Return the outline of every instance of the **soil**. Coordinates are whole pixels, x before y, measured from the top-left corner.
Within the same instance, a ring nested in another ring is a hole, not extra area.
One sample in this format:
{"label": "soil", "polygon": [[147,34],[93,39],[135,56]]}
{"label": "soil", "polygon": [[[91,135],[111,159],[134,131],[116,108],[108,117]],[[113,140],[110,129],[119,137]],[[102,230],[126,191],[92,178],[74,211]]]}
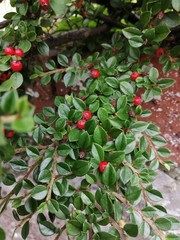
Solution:
{"label": "soil", "polygon": [[[180,84],[179,79],[180,81],[180,70],[173,70],[169,71],[167,75],[164,75],[162,71],[162,65],[159,64],[158,59],[154,57],[150,61],[153,63],[154,67],[158,69],[160,74],[159,78],[165,77],[172,78],[176,80],[175,84],[171,87],[167,89],[163,90],[164,93],[160,98],[154,99],[148,103],[144,103],[143,106],[145,109],[149,109],[152,111],[152,115],[145,120],[153,122],[160,127],[161,132],[162,136],[164,136],[168,143],[167,147],[171,150],[172,154],[170,160],[174,161],[175,163],[180,164],[180,157],[179,159],[180,151],[180,120],[179,122],[180,116]],[[44,86],[41,85],[40,81],[36,81],[32,89],[33,92],[37,92],[39,96],[36,98],[32,98],[31,102],[36,106],[36,112],[40,112],[44,106],[53,106],[53,101],[56,94],[63,96],[70,93],[72,90],[77,92],[77,88],[73,89],[65,87],[62,81],[58,82],[55,86],[50,85]]]}

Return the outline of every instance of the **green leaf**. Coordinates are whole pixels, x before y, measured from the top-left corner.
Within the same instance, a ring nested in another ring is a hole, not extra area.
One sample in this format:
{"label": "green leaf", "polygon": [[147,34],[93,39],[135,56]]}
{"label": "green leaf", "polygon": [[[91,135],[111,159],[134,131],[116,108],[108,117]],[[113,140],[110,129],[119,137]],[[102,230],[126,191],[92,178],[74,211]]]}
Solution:
{"label": "green leaf", "polygon": [[29,117],[24,117],[20,119],[15,120],[12,124],[12,129],[17,132],[23,133],[24,132],[29,132],[33,129],[34,125],[34,122],[33,117],[31,117],[27,116]]}
{"label": "green leaf", "polygon": [[165,158],[169,157],[171,153],[169,149],[165,148],[160,148],[158,149],[158,153],[161,157]]}
{"label": "green leaf", "polygon": [[6,235],[3,229],[0,227],[0,239],[2,240],[6,240]]}
{"label": "green leaf", "polygon": [[43,85],[47,85],[51,80],[51,76],[50,75],[46,75],[41,78],[41,82]]}
{"label": "green leaf", "polygon": [[77,176],[84,176],[87,172],[88,174],[89,168],[90,170],[90,165],[88,161],[82,160],[79,160],[75,161],[75,162],[72,168],[72,172]]}
{"label": "green leaf", "polygon": [[29,234],[29,221],[25,222],[25,223],[22,228],[21,233],[21,235],[23,239],[27,239],[27,237]]}
{"label": "green leaf", "polygon": [[63,156],[61,157],[66,157],[71,151],[71,147],[69,145],[65,144],[61,144],[59,145],[57,151],[58,149],[58,155]]}
{"label": "green leaf", "polygon": [[89,147],[91,143],[90,135],[89,135],[87,131],[83,131],[79,137],[78,144],[79,142],[79,146],[81,149],[85,149],[89,148]]}
{"label": "green leaf", "polygon": [[123,151],[115,151],[109,155],[109,162],[111,162],[114,166],[116,164],[117,165],[121,164],[124,159],[125,159],[125,155]]}
{"label": "green leaf", "polygon": [[123,166],[120,171],[120,175],[121,181],[125,184],[130,180],[133,174],[131,169],[127,166]]}
{"label": "green leaf", "polygon": [[149,123],[142,121],[138,121],[134,123],[131,125],[131,130],[135,132],[144,132],[147,128],[149,124]]}
{"label": "green leaf", "polygon": [[159,25],[155,27],[155,36],[154,41],[156,42],[160,42],[166,38],[169,34],[170,32],[169,28],[165,25]]}
{"label": "green leaf", "polygon": [[3,112],[9,114],[13,114],[15,111],[15,104],[18,98],[17,91],[13,90],[12,91],[6,92],[1,98],[0,107]]}
{"label": "green leaf", "polygon": [[99,232],[95,234],[94,237],[95,240],[118,240],[118,237],[115,235],[111,234],[107,232]]}
{"label": "green leaf", "polygon": [[172,0],[172,7],[178,12],[180,12],[180,1],[178,0]]}
{"label": "green leaf", "polygon": [[12,83],[12,88],[16,89],[20,87],[22,85],[23,81],[23,77],[21,73],[17,72],[16,72],[12,74],[10,78],[12,80],[13,84]]}
{"label": "green leaf", "polygon": [[80,234],[82,230],[82,224],[80,223],[76,220],[69,220],[68,222],[67,220],[66,226],[66,230],[68,235],[72,236],[76,236]]}
{"label": "green leaf", "polygon": [[73,103],[74,107],[78,110],[83,110],[81,111],[85,110],[86,106],[85,102],[78,98],[73,98]]}
{"label": "green leaf", "polygon": [[64,76],[63,78],[65,86],[68,87],[73,85],[75,78],[75,73],[73,72],[67,72]]}
{"label": "green leaf", "polygon": [[151,123],[150,123],[145,131],[147,135],[148,134],[150,136],[155,136],[159,134],[159,128],[155,125]]}
{"label": "green leaf", "polygon": [[142,222],[140,228],[140,233],[143,238],[145,238],[149,237],[151,230],[151,229],[148,223],[146,222]]}
{"label": "green leaf", "polygon": [[137,237],[138,233],[138,226],[135,224],[127,224],[124,226],[124,230],[129,236],[133,237]]}
{"label": "green leaf", "polygon": [[156,219],[154,223],[155,223],[155,224],[159,229],[163,231],[167,231],[171,229],[172,224],[170,223],[172,222],[165,218],[159,218],[157,219]]}
{"label": "green leaf", "polygon": [[174,85],[175,82],[176,81],[170,78],[162,78],[164,79],[160,79],[157,83],[158,86],[163,89],[166,88],[170,87],[170,86]]}
{"label": "green leaf", "polygon": [[50,5],[54,12],[61,17],[66,13],[67,8],[66,4],[70,3],[72,1],[68,0],[63,0],[60,2],[57,0],[51,0],[50,3]]}
{"label": "green leaf", "polygon": [[166,239],[169,240],[180,240],[180,236],[178,235],[172,234],[168,234],[170,235],[167,235]]}
{"label": "green leaf", "polygon": [[0,71],[4,72],[10,69],[10,65],[6,64],[4,64],[0,63]]}
{"label": "green leaf", "polygon": [[159,75],[159,72],[156,68],[152,67],[149,72],[149,79],[153,82],[154,82],[158,79]]}
{"label": "green leaf", "polygon": [[79,53],[75,53],[72,58],[73,65],[76,67],[78,67],[80,65],[81,61],[81,55]]}
{"label": "green leaf", "polygon": [[29,157],[35,158],[39,157],[40,154],[38,149],[32,146],[30,146],[26,148],[26,152]]}
{"label": "green leaf", "polygon": [[34,213],[36,211],[37,207],[37,201],[31,197],[29,197],[26,201],[24,206],[26,211],[29,213]]}
{"label": "green leaf", "polygon": [[143,37],[138,36],[134,36],[132,37],[128,40],[131,47],[136,48],[138,48],[142,46],[144,42],[142,38]]}
{"label": "green leaf", "polygon": [[68,66],[68,59],[65,55],[61,54],[58,54],[57,56],[57,60],[60,65],[66,67]]}
{"label": "green leaf", "polygon": [[128,28],[124,28],[122,31],[123,35],[128,39],[130,39],[134,36],[138,36],[142,35],[141,31],[137,28],[133,27],[126,27]]}
{"label": "green leaf", "polygon": [[48,192],[47,187],[43,185],[38,185],[36,186],[32,189],[31,194],[32,198],[36,199],[37,200],[43,200],[46,196]]}
{"label": "green leaf", "polygon": [[165,139],[161,136],[155,136],[151,138],[151,140],[153,143],[155,145],[159,147],[165,146],[167,143]]}
{"label": "green leaf", "polygon": [[38,52],[43,56],[48,56],[49,54],[49,46],[44,42],[39,42],[37,46]]}
{"label": "green leaf", "polygon": [[51,222],[47,221],[40,221],[38,225],[39,225],[39,229],[42,235],[45,236],[51,236],[56,232],[56,228],[55,227]]}
{"label": "green leaf", "polygon": [[81,198],[84,204],[86,205],[90,205],[95,202],[95,198],[93,194],[92,193],[88,191],[85,191],[81,193]]}
{"label": "green leaf", "polygon": [[140,25],[142,29],[145,29],[149,22],[151,17],[151,12],[149,11],[144,11],[146,12],[142,12],[142,14],[140,16]]}
{"label": "green leaf", "polygon": [[100,107],[97,113],[98,117],[102,123],[103,122],[106,121],[108,118],[108,113],[105,108]]}
{"label": "green leaf", "polygon": [[127,82],[123,81],[124,82],[120,82],[120,89],[124,94],[128,95],[132,95],[134,92],[134,90],[131,84]]}
{"label": "green leaf", "polygon": [[114,184],[116,182],[117,176],[115,168],[110,164],[112,163],[108,163],[108,164],[105,169],[102,175],[102,180],[105,185],[110,186]]}
{"label": "green leaf", "polygon": [[115,142],[116,149],[119,150],[124,150],[126,148],[127,144],[127,140],[126,136],[123,132],[121,133],[120,134],[116,139]]}
{"label": "green leaf", "polygon": [[55,214],[58,212],[59,208],[59,204],[56,200],[52,199],[51,198],[48,202],[48,209],[50,213]]}
{"label": "green leaf", "polygon": [[50,182],[52,175],[51,171],[47,169],[45,169],[41,171],[38,177],[38,181],[42,183],[46,183]]}
{"label": "green leaf", "polygon": [[102,147],[98,144],[94,143],[92,146],[92,156],[100,163],[103,159],[104,161],[104,151]]}
{"label": "green leaf", "polygon": [[126,190],[125,196],[128,201],[133,202],[137,200],[141,195],[142,189],[141,189],[136,186],[130,186],[129,188],[128,186],[127,192]]}
{"label": "green leaf", "polygon": [[82,131],[76,128],[72,129],[69,133],[68,138],[70,142],[74,142],[78,141],[79,138],[82,132]]}
{"label": "green leaf", "polygon": [[97,143],[100,145],[104,145],[107,141],[107,134],[105,130],[100,126],[97,126],[94,131],[93,138],[96,144]]}
{"label": "green leaf", "polygon": [[18,46],[20,48],[24,51],[24,53],[29,51],[31,47],[31,42],[28,40],[20,40]]}
{"label": "green leaf", "polygon": [[13,170],[18,172],[25,171],[28,169],[28,164],[22,159],[14,159],[16,160],[11,160],[9,163]]}
{"label": "green leaf", "polygon": [[63,117],[68,118],[68,114],[70,110],[70,108],[65,104],[61,103],[60,105],[59,103],[58,109],[58,113],[60,117]]}

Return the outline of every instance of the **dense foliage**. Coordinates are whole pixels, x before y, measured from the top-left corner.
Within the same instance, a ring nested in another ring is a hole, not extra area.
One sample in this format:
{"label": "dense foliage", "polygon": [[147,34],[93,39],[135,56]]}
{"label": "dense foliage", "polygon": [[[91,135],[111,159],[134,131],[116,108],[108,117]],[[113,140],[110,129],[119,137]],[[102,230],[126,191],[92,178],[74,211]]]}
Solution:
{"label": "dense foliage", "polygon": [[[180,239],[177,235],[166,232],[179,226],[179,221],[172,216],[167,215],[167,211],[158,201],[162,199],[162,194],[152,186],[160,165],[169,170],[173,164],[170,160],[170,151],[165,147],[166,141],[160,134],[160,128],[145,119],[152,113],[142,107],[142,102],[148,102],[161,95],[163,89],[173,85],[174,80],[170,78],[159,78],[159,72],[151,63],[151,57],[158,58],[165,74],[172,68],[178,69],[180,64],[178,57],[180,47],[177,44],[180,4],[179,0],[140,0],[136,1],[126,0],[94,1],[46,0],[10,0],[11,5],[17,9],[4,15],[6,20],[0,24],[0,92],[0,154],[2,193],[5,186],[11,186],[11,190],[6,195],[1,194],[0,204],[2,217],[7,205],[11,204],[13,216],[18,223],[13,233],[20,229],[23,240],[28,238],[31,219],[35,214],[40,233],[45,236],[55,235],[55,239],[60,239],[65,232],[69,239],[85,240],[90,239],[115,240],[138,236],[142,239],[162,240]],[[63,96],[54,96],[54,107],[45,106],[41,113],[34,114],[34,107],[30,102],[26,90],[33,82],[40,80],[42,85],[55,84],[59,81],[63,81],[66,88],[79,85],[80,91]],[[5,239],[4,231],[0,228],[0,240]],[[56,223],[59,218],[61,224]]]}

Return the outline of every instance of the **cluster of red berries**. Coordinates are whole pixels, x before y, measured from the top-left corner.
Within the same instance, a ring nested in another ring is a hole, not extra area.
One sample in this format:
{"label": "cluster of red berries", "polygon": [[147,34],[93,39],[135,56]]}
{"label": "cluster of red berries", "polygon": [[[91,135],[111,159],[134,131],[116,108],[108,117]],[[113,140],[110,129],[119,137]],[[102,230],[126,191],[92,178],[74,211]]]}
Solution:
{"label": "cluster of red berries", "polygon": [[18,72],[21,71],[22,67],[23,67],[22,63],[19,59],[20,57],[20,60],[23,56],[24,58],[24,53],[22,49],[20,48],[16,48],[15,50],[12,46],[8,46],[4,48],[4,52],[6,56],[12,56],[14,59],[14,57],[16,58],[11,61],[11,68],[14,72]]}
{"label": "cluster of red berries", "polygon": [[88,13],[87,11],[83,11],[83,9],[82,9],[84,5],[84,2],[83,1],[79,1],[79,2],[74,1],[73,4],[73,5],[79,9],[81,9],[80,12],[81,16],[82,15],[85,19]]}
{"label": "cluster of red berries", "polygon": [[75,0],[73,3],[74,6],[78,8],[83,8],[81,7],[85,4],[81,1],[78,2],[78,4]]}
{"label": "cluster of red berries", "polygon": [[48,9],[49,4],[49,0],[39,0],[40,5],[42,10],[47,11]]}
{"label": "cluster of red berries", "polygon": [[86,121],[92,118],[92,114],[89,110],[85,110],[82,115],[82,119],[80,119],[77,123],[77,127],[82,130],[83,128],[84,130],[85,126]]}

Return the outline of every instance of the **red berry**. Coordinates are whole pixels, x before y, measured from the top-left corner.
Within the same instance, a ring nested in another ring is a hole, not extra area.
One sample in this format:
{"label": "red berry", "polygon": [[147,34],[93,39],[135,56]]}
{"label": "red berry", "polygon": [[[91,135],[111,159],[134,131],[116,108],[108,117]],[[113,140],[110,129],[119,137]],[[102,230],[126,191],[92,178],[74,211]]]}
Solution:
{"label": "red berry", "polygon": [[23,66],[21,62],[22,61],[17,60],[13,60],[11,63],[11,68],[14,72],[18,72],[21,71],[21,70]]}
{"label": "red berry", "polygon": [[39,0],[39,2],[41,6],[41,8],[45,11],[47,11],[48,10],[49,0]]}
{"label": "red berry", "polygon": [[164,13],[165,12],[161,11],[157,14],[157,18],[160,20],[163,19],[164,15]]}
{"label": "red berry", "polygon": [[81,98],[84,102],[86,100],[86,96],[82,96]]}
{"label": "red berry", "polygon": [[80,1],[77,5],[78,8],[81,8],[83,6],[83,2]]}
{"label": "red berry", "polygon": [[142,99],[140,97],[136,96],[134,97],[134,101],[133,101],[135,106],[137,106],[141,104],[142,103]]}
{"label": "red berry", "polygon": [[82,117],[84,118],[82,119],[88,120],[92,118],[92,114],[89,110],[85,110],[83,113]]}
{"label": "red berry", "polygon": [[76,6],[76,1],[75,2],[74,0],[73,5]]}
{"label": "red berry", "polygon": [[86,156],[86,152],[84,151],[80,151],[79,156],[81,159],[85,157]]}
{"label": "red berry", "polygon": [[116,108],[116,101],[117,100],[113,99],[111,101],[112,106],[115,108]]}
{"label": "red berry", "polygon": [[96,79],[97,78],[101,75],[100,74],[99,70],[95,69],[93,69],[92,68],[91,73],[92,78]]}
{"label": "red berry", "polygon": [[77,122],[77,127],[80,129],[84,129],[86,121],[85,119],[82,119]]}
{"label": "red berry", "polygon": [[4,51],[5,55],[14,55],[14,48],[11,46],[7,46],[9,47],[4,48]]}
{"label": "red berry", "polygon": [[22,49],[18,48],[16,48],[14,52],[14,55],[19,57],[23,57],[24,55],[24,53]]}
{"label": "red berry", "polygon": [[87,11],[84,11],[82,14],[82,15],[85,19],[87,15]]}
{"label": "red berry", "polygon": [[11,138],[14,136],[14,131],[10,130],[12,131],[8,131],[6,132],[5,130],[6,137]]}
{"label": "red berry", "polygon": [[131,80],[135,81],[140,75],[138,72],[134,71],[135,72],[132,72],[131,76]]}
{"label": "red berry", "polygon": [[7,80],[8,76],[6,73],[3,73],[0,78],[0,82],[3,82]]}
{"label": "red berry", "polygon": [[163,48],[158,48],[156,51],[156,57],[159,57],[165,54],[165,52]]}
{"label": "red berry", "polygon": [[105,161],[101,161],[99,165],[99,170],[100,172],[104,172],[105,169],[108,164],[109,163]]}

